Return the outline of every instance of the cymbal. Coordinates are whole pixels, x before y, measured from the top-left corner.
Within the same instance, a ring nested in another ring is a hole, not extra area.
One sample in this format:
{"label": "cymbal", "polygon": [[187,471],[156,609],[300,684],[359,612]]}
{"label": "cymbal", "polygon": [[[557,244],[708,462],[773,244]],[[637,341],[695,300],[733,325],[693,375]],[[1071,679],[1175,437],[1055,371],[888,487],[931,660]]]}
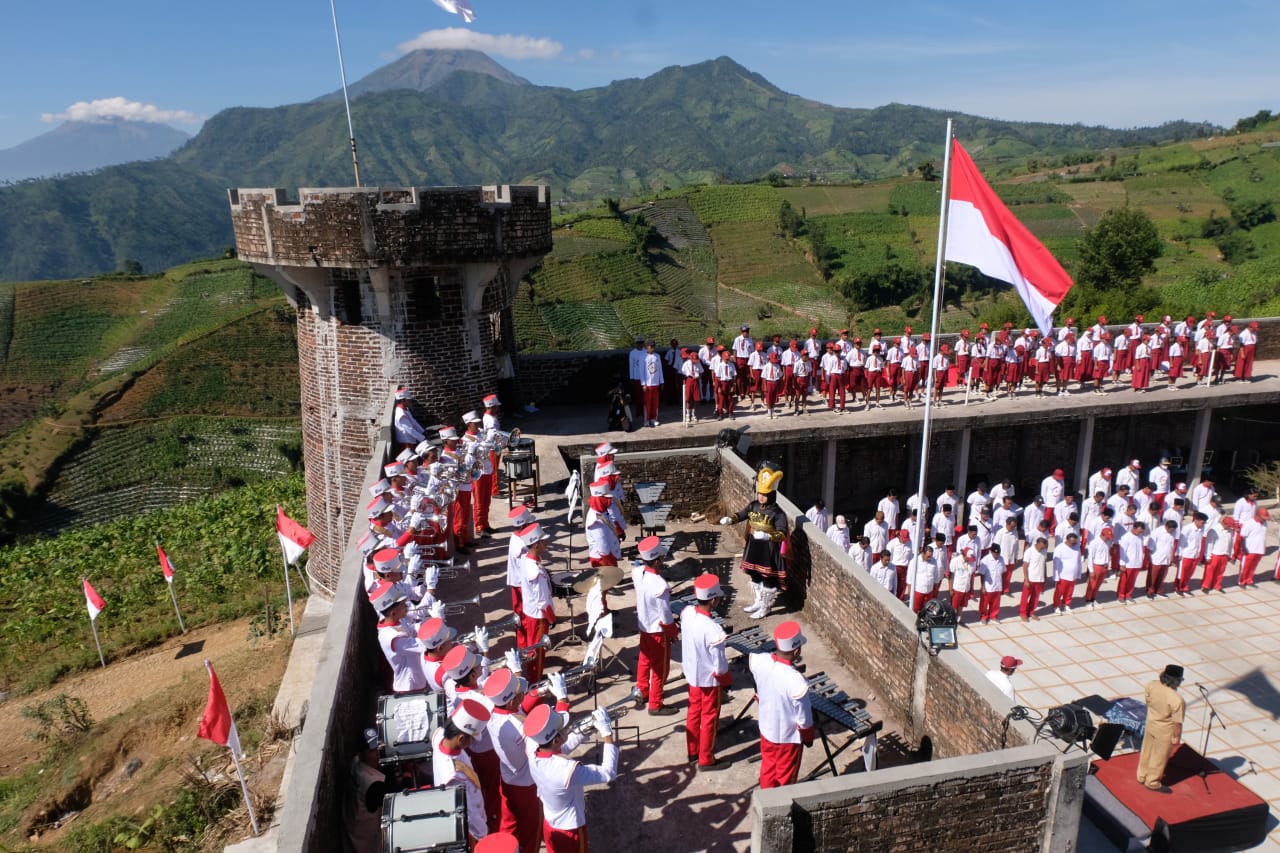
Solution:
{"label": "cymbal", "polygon": [[607,591],[621,582],[624,576],[621,567],[609,565],[588,569],[580,575],[580,579],[573,583],[574,590],[582,594],[588,594],[598,577],[601,584],[602,591]]}

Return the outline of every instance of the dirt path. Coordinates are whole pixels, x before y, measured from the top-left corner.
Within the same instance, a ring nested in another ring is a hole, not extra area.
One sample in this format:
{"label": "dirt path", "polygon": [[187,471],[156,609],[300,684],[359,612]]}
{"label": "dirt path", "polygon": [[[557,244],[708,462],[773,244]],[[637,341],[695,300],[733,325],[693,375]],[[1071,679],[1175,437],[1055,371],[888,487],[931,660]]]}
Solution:
{"label": "dirt path", "polygon": [[728,285],[721,282],[717,282],[717,286],[737,294],[759,302],[764,303],[779,309],[793,316],[803,319],[807,322],[817,322],[816,319],[800,312],[789,306]]}

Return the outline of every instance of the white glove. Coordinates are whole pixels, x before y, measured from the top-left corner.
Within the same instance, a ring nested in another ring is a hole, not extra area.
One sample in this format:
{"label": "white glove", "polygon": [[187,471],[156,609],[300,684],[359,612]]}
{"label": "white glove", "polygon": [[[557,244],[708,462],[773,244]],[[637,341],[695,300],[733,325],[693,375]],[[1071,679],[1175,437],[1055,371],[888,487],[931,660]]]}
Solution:
{"label": "white glove", "polygon": [[430,617],[444,619],[446,614],[444,601],[436,600],[430,605],[430,607],[428,612]]}
{"label": "white glove", "polygon": [[597,732],[603,739],[612,736],[612,721],[606,708],[596,708],[592,715],[594,726]]}
{"label": "white glove", "polygon": [[482,625],[475,630],[474,637],[475,646],[482,656],[490,650],[490,638],[486,627]]}
{"label": "white glove", "polygon": [[516,649],[509,649],[504,656],[508,669],[514,674],[519,674],[522,670],[519,653]]}
{"label": "white glove", "polygon": [[769,532],[759,530],[752,533],[753,538],[757,540],[768,540],[771,538]]}
{"label": "white glove", "polygon": [[721,517],[719,521],[719,525],[728,525],[733,523],[733,517],[725,515]]}
{"label": "white glove", "polygon": [[549,689],[554,697],[558,700],[564,701],[568,701],[568,690],[565,678],[562,673],[553,673],[548,676],[548,683]]}

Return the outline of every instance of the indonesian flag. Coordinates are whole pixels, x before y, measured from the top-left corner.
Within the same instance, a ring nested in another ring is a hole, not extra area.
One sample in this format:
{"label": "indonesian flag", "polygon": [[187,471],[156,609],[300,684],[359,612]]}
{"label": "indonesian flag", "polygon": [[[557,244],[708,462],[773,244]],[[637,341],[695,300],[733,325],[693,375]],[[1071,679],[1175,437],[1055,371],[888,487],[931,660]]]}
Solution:
{"label": "indonesian flag", "polygon": [[1016,219],[981,176],[973,162],[957,140],[952,139],[951,179],[946,236],[945,260],[972,265],[988,276],[1010,283],[1015,287],[1042,333],[1048,335],[1052,328],[1051,315],[1072,285],[1070,277],[1045,247]]}
{"label": "indonesian flag", "polygon": [[160,565],[166,582],[172,584],[174,577],[174,568],[166,553],[161,546],[157,544],[157,549]]}
{"label": "indonesian flag", "polygon": [[210,678],[210,683],[207,704],[197,732],[199,737],[230,748],[237,757],[243,754],[238,738],[238,734],[223,690],[211,664],[205,661]]}
{"label": "indonesian flag", "polygon": [[105,609],[106,604],[104,600],[95,590],[88,580],[84,578],[83,587],[88,611],[91,621],[95,620],[102,610]]}
{"label": "indonesian flag", "polygon": [[476,18],[474,13],[470,6],[469,0],[432,0],[436,5],[447,12],[454,14],[460,15],[466,23],[470,23],[474,22]]}
{"label": "indonesian flag", "polygon": [[305,527],[287,516],[281,507],[277,506],[277,531],[287,564],[292,565],[315,540],[315,535]]}

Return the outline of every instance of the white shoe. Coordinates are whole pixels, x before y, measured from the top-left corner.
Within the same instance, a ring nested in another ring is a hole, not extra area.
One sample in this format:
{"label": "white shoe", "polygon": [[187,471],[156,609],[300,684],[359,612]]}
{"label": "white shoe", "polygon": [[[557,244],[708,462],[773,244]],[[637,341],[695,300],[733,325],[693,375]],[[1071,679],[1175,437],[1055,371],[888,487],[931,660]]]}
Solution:
{"label": "white shoe", "polygon": [[1064,606],[1063,610],[1065,611],[1063,612],[1070,612],[1071,610],[1071,604],[1070,606],[1069,604]]}
{"label": "white shoe", "polygon": [[752,582],[751,585],[754,595],[754,601],[749,605],[742,607],[742,610],[747,613],[750,613],[759,607],[762,598],[763,584],[758,582]]}
{"label": "white shoe", "polygon": [[1062,615],[1064,611],[1062,607],[1057,607],[1055,611],[1057,615]]}
{"label": "white shoe", "polygon": [[652,422],[652,426],[656,428],[656,427],[660,426],[659,421],[655,420]]}
{"label": "white shoe", "polygon": [[748,614],[755,619],[760,619],[767,615],[771,608],[779,593],[779,589],[765,589],[762,592],[762,598],[759,606]]}

